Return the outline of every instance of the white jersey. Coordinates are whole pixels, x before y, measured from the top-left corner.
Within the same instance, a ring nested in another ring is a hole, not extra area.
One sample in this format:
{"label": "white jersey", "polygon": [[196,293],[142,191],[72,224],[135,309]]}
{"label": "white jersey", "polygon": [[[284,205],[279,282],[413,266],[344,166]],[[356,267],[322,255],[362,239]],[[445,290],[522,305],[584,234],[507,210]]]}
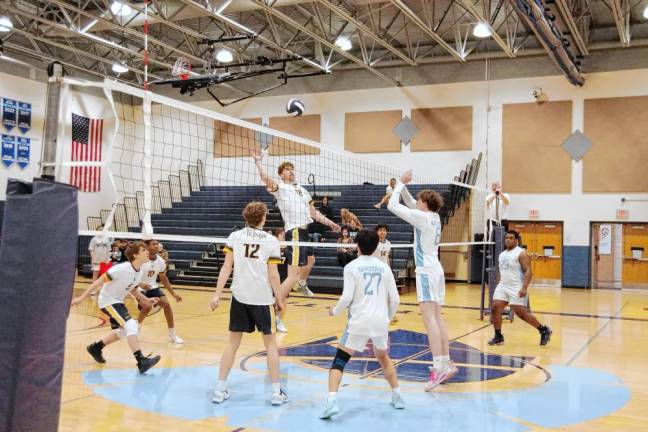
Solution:
{"label": "white jersey", "polygon": [[393,193],[394,188],[392,188],[389,184],[386,188],[386,194],[390,194]]}
{"label": "white jersey", "polygon": [[349,307],[349,319],[347,328],[348,334],[372,337],[384,336],[388,334],[389,324],[397,310],[399,302],[399,297],[394,277],[390,268],[374,256],[361,255],[344,268],[344,286],[342,295],[333,311],[334,316]]}
{"label": "white jersey", "polygon": [[383,242],[379,242],[376,249],[372,255],[373,256],[379,259],[388,266],[390,266],[390,258],[389,260],[391,249],[391,244],[388,239]]}
{"label": "white jersey", "polygon": [[[501,196],[504,196],[510,202],[510,196],[506,193],[502,193],[500,197],[498,198],[495,193],[490,192],[486,197],[487,207],[487,218],[495,221],[508,220],[509,216],[509,205],[502,200]],[[494,198],[492,202],[491,201],[492,198]]]}
{"label": "white jersey", "polygon": [[241,303],[251,305],[270,305],[275,302],[268,275],[268,263],[280,264],[282,261],[279,241],[273,236],[262,230],[247,227],[229,234],[224,252],[234,254],[234,274],[231,289],[234,297]]}
{"label": "white jersey", "polygon": [[101,309],[111,305],[119,303],[123,303],[125,297],[129,291],[141,282],[142,273],[137,271],[130,262],[124,262],[111,267],[104,275],[109,281],[105,282],[98,295],[98,304]]}
{"label": "white jersey", "polygon": [[505,250],[501,252],[498,259],[500,275],[500,284],[507,287],[515,289],[521,289],[524,283],[524,272],[519,261],[519,256],[525,250],[518,246],[511,250]]}
{"label": "white jersey", "polygon": [[110,261],[111,258],[110,255],[111,254],[113,239],[101,236],[96,236],[91,239],[88,248],[89,251],[93,252],[94,255],[93,264],[96,264]]}
{"label": "white jersey", "polygon": [[298,184],[287,184],[282,182],[278,182],[276,191],[271,193],[276,197],[278,206],[284,221],[285,232],[298,227],[304,227],[314,221],[310,216],[310,206],[312,198],[308,191]]}
{"label": "white jersey", "polygon": [[[388,209],[393,213],[414,226],[414,252],[416,272],[438,272],[442,268],[438,256],[438,249],[441,238],[441,222],[438,213],[430,211],[421,211],[416,208],[416,202],[405,187],[405,185],[399,182],[395,188],[388,204]],[[399,203],[401,192],[405,205]]]}
{"label": "white jersey", "polygon": [[142,274],[142,278],[141,283],[145,284],[150,285],[149,289],[158,288],[159,284],[157,283],[158,275],[161,274],[165,274],[167,266],[165,260],[160,256],[158,254],[154,260],[150,260],[150,259],[141,266],[140,271]]}

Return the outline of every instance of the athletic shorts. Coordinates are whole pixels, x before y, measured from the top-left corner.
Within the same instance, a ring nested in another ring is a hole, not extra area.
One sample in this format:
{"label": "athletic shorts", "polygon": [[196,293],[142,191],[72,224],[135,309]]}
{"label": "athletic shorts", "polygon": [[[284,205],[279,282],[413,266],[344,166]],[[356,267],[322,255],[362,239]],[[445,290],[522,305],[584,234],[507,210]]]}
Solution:
{"label": "athletic shorts", "polygon": [[[294,247],[289,243],[285,250],[286,264],[293,266],[306,266],[308,262],[308,257],[314,255],[314,247]],[[296,241],[303,242],[309,242],[310,238],[307,229],[295,228],[285,233],[285,241],[288,242]]]}
{"label": "athletic shorts", "polygon": [[164,297],[165,295],[161,288],[151,288],[153,289],[146,290],[145,289],[144,294],[147,298],[151,298],[158,297],[156,298]]}
{"label": "athletic shorts", "polygon": [[512,288],[498,283],[493,295],[493,300],[498,300],[506,302],[511,305],[528,306],[528,294],[524,297],[519,297],[519,292],[521,289],[521,287],[516,288]]}
{"label": "athletic shorts", "polygon": [[362,352],[365,350],[367,343],[371,340],[374,348],[385,352],[388,348],[388,335],[386,334],[383,336],[374,336],[374,337],[351,334],[345,331],[339,343],[343,346],[351,349],[357,352]]}
{"label": "athletic shorts", "polygon": [[117,303],[104,307],[106,308],[101,308],[101,311],[108,315],[110,319],[111,328],[113,329],[124,328],[126,321],[132,319],[124,303]]}
{"label": "athletic shorts", "polygon": [[445,304],[445,278],[443,272],[416,272],[416,279],[417,299],[419,303],[424,302],[435,302],[440,305]]}
{"label": "athletic shorts", "polygon": [[230,312],[230,316],[229,331],[236,332],[252,333],[256,330],[266,335],[271,334],[275,332],[275,314],[274,305],[250,305],[242,303],[232,297]]}

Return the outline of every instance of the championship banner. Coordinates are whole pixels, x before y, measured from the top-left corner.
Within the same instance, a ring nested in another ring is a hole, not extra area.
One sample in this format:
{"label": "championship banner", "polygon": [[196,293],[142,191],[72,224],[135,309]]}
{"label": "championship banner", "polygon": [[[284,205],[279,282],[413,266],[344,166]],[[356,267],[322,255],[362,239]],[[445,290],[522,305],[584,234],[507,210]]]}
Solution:
{"label": "championship banner", "polygon": [[2,107],[2,123],[7,131],[11,131],[16,125],[16,112],[17,104],[15,100],[3,98]]}
{"label": "championship banner", "polygon": [[24,169],[29,163],[30,159],[30,138],[16,137],[17,141],[16,150],[17,155],[16,160],[19,166]]}
{"label": "championship banner", "polygon": [[23,134],[31,129],[31,123],[32,111],[31,104],[24,102],[18,102],[18,121],[17,125],[20,130]]}
{"label": "championship banner", "polygon": [[15,159],[15,137],[10,135],[6,135],[2,134],[2,147],[1,158],[6,167],[10,167],[14,163]]}

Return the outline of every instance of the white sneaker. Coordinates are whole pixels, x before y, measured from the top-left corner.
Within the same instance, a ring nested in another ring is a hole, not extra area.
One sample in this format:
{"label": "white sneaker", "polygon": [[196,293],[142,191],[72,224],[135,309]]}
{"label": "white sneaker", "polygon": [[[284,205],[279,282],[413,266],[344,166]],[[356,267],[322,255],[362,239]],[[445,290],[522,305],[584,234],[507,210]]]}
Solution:
{"label": "white sneaker", "polygon": [[287,329],[281,320],[280,320],[278,316],[276,319],[276,330],[279,332],[283,333],[287,333],[288,331]]}
{"label": "white sneaker", "polygon": [[178,336],[177,335],[174,331],[173,333],[169,333],[169,340],[174,343],[177,344],[183,344],[184,342],[184,340]]}
{"label": "white sneaker", "polygon": [[301,290],[302,294],[308,297],[314,297],[314,293],[310,290],[306,282],[304,281],[303,285],[302,282],[298,282],[299,289]]}
{"label": "white sneaker", "polygon": [[448,371],[444,368],[435,369],[434,367],[429,367],[430,373],[430,378],[424,389],[426,392],[430,392],[440,385],[441,383],[447,379]]}
{"label": "white sneaker", "polygon": [[219,404],[224,402],[225,400],[229,399],[230,395],[228,390],[215,390],[213,395],[212,402],[215,403]]}
{"label": "white sneaker", "polygon": [[393,393],[392,394],[392,398],[391,405],[396,409],[404,409],[405,407],[404,401],[401,394]]}
{"label": "white sneaker", "polygon": [[334,415],[338,414],[339,412],[339,408],[336,400],[331,400],[327,398],[322,412],[319,416],[320,419],[329,419]]}
{"label": "white sneaker", "polygon": [[278,406],[283,404],[289,402],[289,398],[287,394],[282,390],[280,390],[280,393],[273,393],[271,399],[271,404],[274,406]]}

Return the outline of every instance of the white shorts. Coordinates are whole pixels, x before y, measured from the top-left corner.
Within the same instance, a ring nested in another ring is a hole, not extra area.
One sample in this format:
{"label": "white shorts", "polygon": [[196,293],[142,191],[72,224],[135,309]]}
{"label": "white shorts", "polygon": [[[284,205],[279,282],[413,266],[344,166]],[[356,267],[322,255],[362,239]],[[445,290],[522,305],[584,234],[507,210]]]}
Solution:
{"label": "white shorts", "polygon": [[528,294],[524,297],[520,297],[519,294],[521,287],[516,288],[512,288],[498,283],[493,295],[493,300],[498,300],[506,302],[511,305],[528,306]]}
{"label": "white shorts", "polygon": [[357,352],[363,352],[365,349],[368,341],[371,340],[373,344],[374,348],[385,352],[388,348],[388,335],[380,336],[374,337],[350,334],[345,331],[345,332],[340,340],[340,344]]}
{"label": "white shorts", "polygon": [[445,275],[441,272],[416,272],[416,279],[417,299],[419,303],[431,301],[441,305],[445,304]]}

